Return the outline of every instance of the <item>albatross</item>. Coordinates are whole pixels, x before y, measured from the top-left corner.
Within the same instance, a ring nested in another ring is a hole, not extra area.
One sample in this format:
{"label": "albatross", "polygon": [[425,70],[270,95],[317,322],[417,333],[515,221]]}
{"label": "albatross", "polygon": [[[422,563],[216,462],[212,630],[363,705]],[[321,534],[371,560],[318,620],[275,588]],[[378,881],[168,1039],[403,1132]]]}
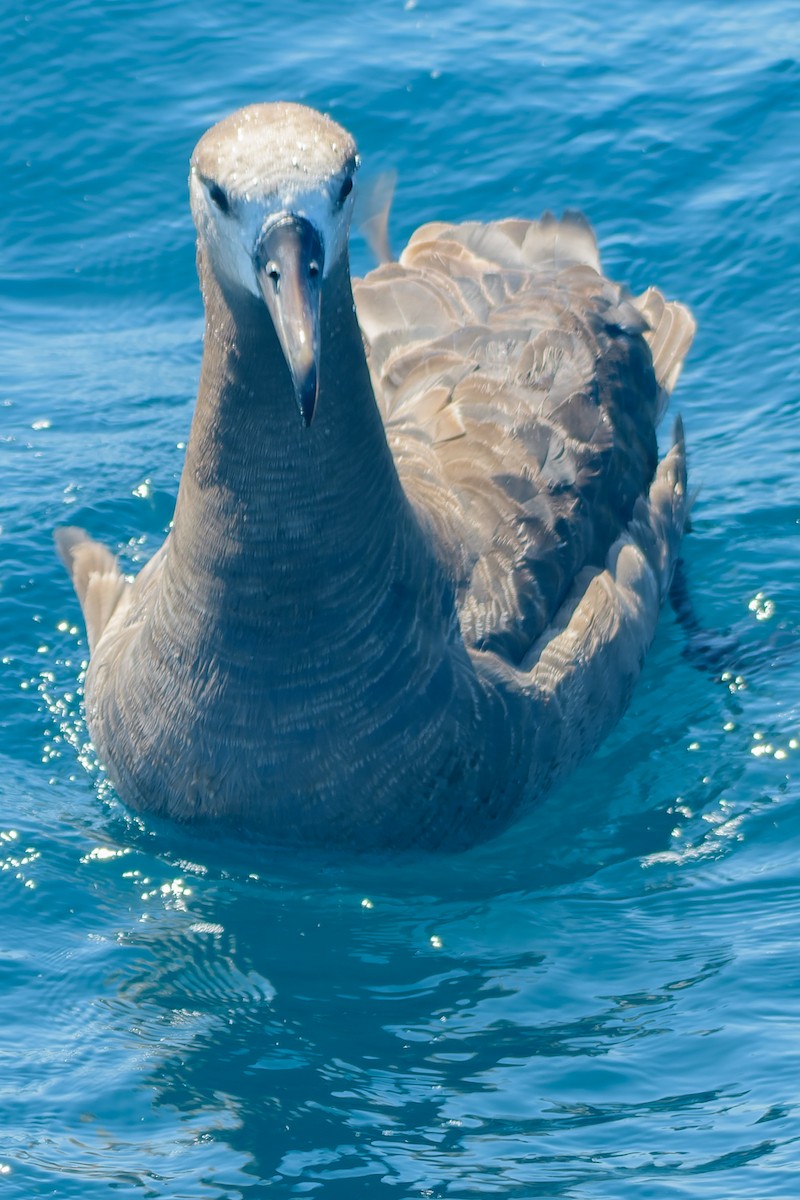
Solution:
{"label": "albatross", "polygon": [[180,821],[230,827],[277,842],[387,850],[461,848],[500,831],[597,746],[624,712],[655,630],[684,529],[687,500],[684,442],[679,421],[669,451],[659,460],[655,430],[694,334],[692,316],[652,287],[638,298],[602,275],[594,235],[582,215],[421,226],[395,262],[385,262],[361,280],[350,280],[348,246],[358,154],[347,130],[308,107],[284,103],[247,106],[205,132],[191,158],[190,192],[206,324],[199,390],[170,534],[134,580],[121,573],[112,552],[73,526],[55,534],[83,611],[90,650],[84,701],[94,747],[120,797],[135,809]]}

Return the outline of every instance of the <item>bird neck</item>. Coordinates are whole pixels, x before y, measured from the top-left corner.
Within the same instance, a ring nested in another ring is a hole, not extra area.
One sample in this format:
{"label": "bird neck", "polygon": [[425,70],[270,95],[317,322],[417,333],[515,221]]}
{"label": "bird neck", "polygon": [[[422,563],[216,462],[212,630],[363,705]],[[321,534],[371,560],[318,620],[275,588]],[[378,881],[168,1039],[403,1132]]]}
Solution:
{"label": "bird neck", "polygon": [[371,594],[401,581],[403,595],[428,593],[436,565],[403,491],[374,398],[345,261],[334,267],[324,283],[322,292],[320,388],[316,416],[310,427],[303,426],[290,374],[265,305],[255,298],[227,296],[202,258],[199,265],[206,309],[206,331],[199,393],[175,512],[167,569],[176,589],[209,620],[230,621],[232,610],[240,622],[258,624],[269,607],[272,634],[321,606],[335,612],[335,596],[363,588],[360,603],[368,603]]}

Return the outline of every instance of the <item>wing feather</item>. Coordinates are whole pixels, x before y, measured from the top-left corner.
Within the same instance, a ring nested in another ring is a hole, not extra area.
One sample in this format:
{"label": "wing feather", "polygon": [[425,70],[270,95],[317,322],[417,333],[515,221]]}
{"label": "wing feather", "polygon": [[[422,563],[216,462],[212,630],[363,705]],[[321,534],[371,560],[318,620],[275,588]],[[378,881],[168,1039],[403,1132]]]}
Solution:
{"label": "wing feather", "polygon": [[70,576],[81,606],[86,625],[90,654],[124,597],[130,590],[131,584],[119,570],[115,556],[106,547],[90,538],[86,532],[78,527],[68,526],[56,530],[54,536],[58,552]]}
{"label": "wing feather", "polygon": [[463,635],[468,646],[496,652],[519,664],[554,617],[583,569],[600,570],[612,545],[632,519],[638,498],[646,494],[657,465],[656,423],[688,349],[694,326],[688,312],[651,289],[637,300],[601,275],[595,238],[585,218],[573,213],[559,220],[547,213],[539,222],[510,220],[486,224],[428,224],[415,232],[397,262],[379,268],[353,286],[374,387],[403,484],[456,587]]}

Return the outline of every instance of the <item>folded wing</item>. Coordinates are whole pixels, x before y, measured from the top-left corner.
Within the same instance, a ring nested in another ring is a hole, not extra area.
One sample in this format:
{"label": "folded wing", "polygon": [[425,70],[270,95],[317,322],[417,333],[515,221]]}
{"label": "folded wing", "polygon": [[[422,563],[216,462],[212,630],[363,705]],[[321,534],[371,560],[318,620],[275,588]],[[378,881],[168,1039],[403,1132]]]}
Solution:
{"label": "folded wing", "polygon": [[359,320],[365,335],[373,384],[406,493],[428,530],[457,589],[462,632],[468,647],[496,652],[511,664],[520,664],[553,619],[584,568],[601,568],[649,487],[657,467],[656,426],[692,338],[694,324],[688,312],[651,289],[639,300],[602,276],[593,232],[580,214],[568,214],[560,221],[548,215],[538,222],[510,220],[490,224],[426,225],[415,233],[397,263],[385,264],[354,285]]}

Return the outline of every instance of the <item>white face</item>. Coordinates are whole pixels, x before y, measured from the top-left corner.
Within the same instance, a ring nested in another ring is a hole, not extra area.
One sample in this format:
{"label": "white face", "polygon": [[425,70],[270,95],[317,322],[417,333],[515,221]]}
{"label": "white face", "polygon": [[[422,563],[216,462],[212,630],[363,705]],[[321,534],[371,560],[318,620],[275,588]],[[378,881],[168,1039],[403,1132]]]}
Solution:
{"label": "white face", "polygon": [[359,164],[354,144],[347,132],[324,116],[299,105],[255,105],[234,114],[208,131],[199,142],[192,159],[190,179],[191,206],[199,236],[206,247],[216,276],[259,296],[254,257],[263,230],[277,217],[290,214],[307,219],[317,229],[324,251],[323,278],[345,252],[354,199],[353,176]]}

